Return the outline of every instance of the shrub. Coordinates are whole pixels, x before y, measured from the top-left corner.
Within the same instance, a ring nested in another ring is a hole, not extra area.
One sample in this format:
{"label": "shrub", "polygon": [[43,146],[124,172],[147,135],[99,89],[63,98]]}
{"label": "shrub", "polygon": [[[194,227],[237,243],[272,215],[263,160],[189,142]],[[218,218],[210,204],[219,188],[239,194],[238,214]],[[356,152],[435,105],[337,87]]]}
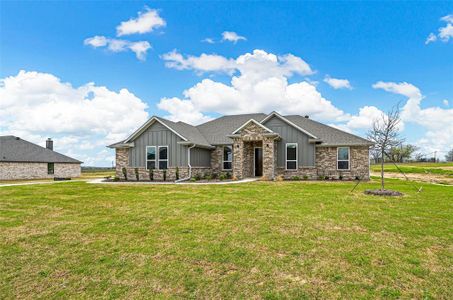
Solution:
{"label": "shrub", "polygon": [[227,179],[226,174],[225,173],[221,173],[219,177],[219,180],[223,181],[223,180]]}
{"label": "shrub", "polygon": [[136,180],[139,181],[139,172],[138,168],[135,168],[134,170],[135,172]]}
{"label": "shrub", "polygon": [[343,175],[339,175],[339,180],[343,180]]}
{"label": "shrub", "polygon": [[209,174],[206,174],[204,177],[204,179],[209,180],[213,179],[211,178],[213,177]]}
{"label": "shrub", "polygon": [[120,178],[116,176],[114,178],[113,176],[113,181],[115,181],[116,182],[120,180]]}
{"label": "shrub", "polygon": [[218,177],[218,173],[213,172],[211,175],[212,179],[217,179]]}
{"label": "shrub", "polygon": [[122,171],[123,175],[126,181],[128,180],[127,174],[127,170],[124,166],[122,169]]}
{"label": "shrub", "polygon": [[179,169],[180,168],[176,167],[175,176],[177,181],[178,179],[179,181]]}
{"label": "shrub", "polygon": [[191,182],[195,182],[196,180],[193,176],[190,180]]}
{"label": "shrub", "polygon": [[195,180],[197,180],[197,181],[202,179],[201,175],[198,173],[194,175]]}
{"label": "shrub", "polygon": [[324,178],[325,180],[329,180],[329,176],[325,175],[327,176],[324,176]]}
{"label": "shrub", "polygon": [[149,180],[152,181],[154,180],[154,171],[151,167],[149,170]]}
{"label": "shrub", "polygon": [[226,178],[228,179],[232,179],[232,173],[230,172],[226,172]]}
{"label": "shrub", "polygon": [[308,175],[303,175],[303,180],[308,180]]}
{"label": "shrub", "polygon": [[292,175],[291,180],[295,180],[294,181],[300,180],[300,177],[298,176],[293,176]]}
{"label": "shrub", "polygon": [[166,181],[167,175],[167,170],[163,170],[163,181]]}
{"label": "shrub", "polygon": [[323,180],[325,178],[323,177],[325,176],[322,175],[318,176],[319,181],[320,180]]}
{"label": "shrub", "polygon": [[360,180],[360,177],[359,176],[355,176],[355,180]]}
{"label": "shrub", "polygon": [[280,175],[276,177],[276,181],[283,181],[284,180],[284,176]]}

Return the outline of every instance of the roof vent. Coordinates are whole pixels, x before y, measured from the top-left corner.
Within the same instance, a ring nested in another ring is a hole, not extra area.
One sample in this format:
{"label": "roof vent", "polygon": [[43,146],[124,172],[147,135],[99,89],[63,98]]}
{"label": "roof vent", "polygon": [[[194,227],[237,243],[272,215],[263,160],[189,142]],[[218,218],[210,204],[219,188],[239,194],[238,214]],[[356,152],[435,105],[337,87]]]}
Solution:
{"label": "roof vent", "polygon": [[16,140],[20,140],[20,138],[19,137],[15,137]]}
{"label": "roof vent", "polygon": [[53,150],[53,140],[50,138],[49,137],[46,141],[46,148],[50,150]]}
{"label": "roof vent", "polygon": [[304,117],[308,119],[309,119],[309,115],[305,115]]}

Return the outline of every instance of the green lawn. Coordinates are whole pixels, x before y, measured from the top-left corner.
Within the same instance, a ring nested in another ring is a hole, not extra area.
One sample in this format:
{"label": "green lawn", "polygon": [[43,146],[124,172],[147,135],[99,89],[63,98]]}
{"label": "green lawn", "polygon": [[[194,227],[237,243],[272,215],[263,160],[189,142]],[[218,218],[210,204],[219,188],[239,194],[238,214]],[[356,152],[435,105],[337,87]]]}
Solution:
{"label": "green lawn", "polygon": [[388,180],[388,187],[402,191],[407,196],[395,198],[384,198],[362,195],[363,189],[378,186],[377,182],[362,184],[351,194],[352,182],[260,182],[232,185],[181,185],[153,186],[97,185],[80,182],[46,185],[7,187],[0,188],[0,295],[4,298],[231,298],[419,298],[453,299],[453,188],[426,184],[419,195],[407,181]]}
{"label": "green lawn", "polygon": [[[398,166],[404,173],[423,174],[428,174],[445,175],[453,178],[453,163],[403,163],[399,164],[398,162]],[[400,172],[395,166],[396,165],[387,163],[384,166],[384,172]],[[371,165],[371,170],[375,172],[380,172],[382,166],[378,165]]]}

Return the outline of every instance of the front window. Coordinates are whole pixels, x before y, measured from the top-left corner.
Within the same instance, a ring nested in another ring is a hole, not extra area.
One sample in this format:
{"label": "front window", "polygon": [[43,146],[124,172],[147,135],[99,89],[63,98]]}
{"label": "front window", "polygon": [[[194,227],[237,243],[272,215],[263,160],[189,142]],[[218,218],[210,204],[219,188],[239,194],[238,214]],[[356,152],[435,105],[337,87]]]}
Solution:
{"label": "front window", "polygon": [[337,150],[337,169],[340,170],[349,170],[349,163],[350,165],[349,159],[350,155],[349,154],[349,147],[338,147]]}
{"label": "front window", "polygon": [[149,169],[155,169],[156,167],[156,147],[154,146],[147,146],[146,149],[146,168]]}
{"label": "front window", "polygon": [[168,146],[159,146],[159,155],[158,159],[159,165],[159,169],[167,169],[168,167]]}
{"label": "front window", "polygon": [[54,163],[48,163],[47,166],[47,170],[49,175],[53,175],[54,173]]}
{"label": "front window", "polygon": [[296,170],[297,168],[297,143],[287,143],[286,146],[286,169],[289,170]]}
{"label": "front window", "polygon": [[223,151],[223,169],[226,170],[231,170],[232,168],[232,146],[224,146]]}

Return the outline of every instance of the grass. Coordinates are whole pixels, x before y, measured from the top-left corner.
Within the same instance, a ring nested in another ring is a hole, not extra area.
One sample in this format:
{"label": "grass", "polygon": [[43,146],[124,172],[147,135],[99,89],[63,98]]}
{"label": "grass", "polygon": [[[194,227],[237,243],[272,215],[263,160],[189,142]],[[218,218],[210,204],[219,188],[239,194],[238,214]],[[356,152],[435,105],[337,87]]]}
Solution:
{"label": "grass", "polygon": [[262,298],[266,299],[289,298],[427,298],[452,299],[453,273],[453,188],[425,184],[422,193],[417,193],[412,185],[398,180],[387,180],[388,187],[405,193],[405,197],[385,198],[363,195],[363,189],[378,187],[378,182],[360,184],[351,194],[352,182],[258,182],[234,185],[142,185],[97,185],[80,182],[46,185],[7,187],[0,188],[0,295],[4,298]]}
{"label": "grass", "polygon": [[[400,169],[405,173],[412,174],[426,174],[428,173],[440,175],[444,175],[449,177],[453,177],[453,163],[400,163],[402,164],[397,164]],[[399,171],[394,164],[384,164],[384,172],[391,172],[399,173]],[[371,165],[371,170],[375,172],[380,172],[382,166],[378,165]]]}

